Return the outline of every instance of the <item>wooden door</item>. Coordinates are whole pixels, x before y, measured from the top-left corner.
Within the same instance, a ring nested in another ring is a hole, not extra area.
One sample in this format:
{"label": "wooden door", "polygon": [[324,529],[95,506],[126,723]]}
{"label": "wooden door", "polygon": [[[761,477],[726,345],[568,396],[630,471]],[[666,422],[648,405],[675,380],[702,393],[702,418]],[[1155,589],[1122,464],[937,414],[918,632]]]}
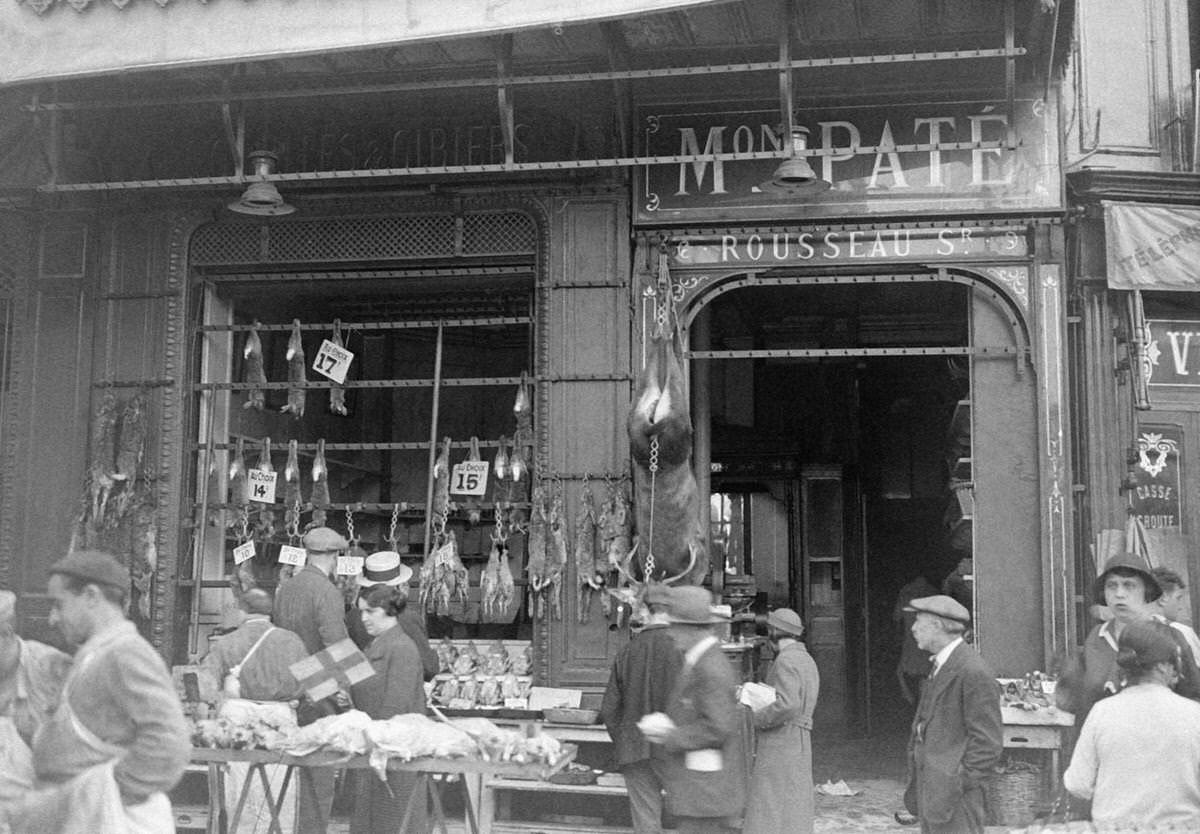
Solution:
{"label": "wooden door", "polygon": [[815,728],[839,734],[849,734],[864,721],[862,682],[866,679],[861,666],[866,658],[863,650],[862,591],[864,577],[857,551],[858,503],[842,466],[804,466],[800,476],[799,549],[801,568],[800,603],[808,623],[808,645],[820,672],[821,688],[814,720]]}

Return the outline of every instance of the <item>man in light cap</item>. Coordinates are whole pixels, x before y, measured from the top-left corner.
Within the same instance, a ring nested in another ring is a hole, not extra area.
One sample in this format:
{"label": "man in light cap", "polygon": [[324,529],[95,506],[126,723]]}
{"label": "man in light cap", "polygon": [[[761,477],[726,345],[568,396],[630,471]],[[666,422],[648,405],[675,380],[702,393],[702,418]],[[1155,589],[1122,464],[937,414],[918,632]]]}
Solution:
{"label": "man in light cap", "polygon": [[78,551],[51,565],[48,592],[51,602],[49,619],[78,650],[57,708],[38,733],[33,746],[34,768],[42,790],[34,792],[12,821],[14,830],[69,830],[118,831],[133,833],[173,831],[174,821],[167,793],[180,780],[190,755],[189,732],[171,676],[163,660],[124,615],[130,581],[128,570],[108,553]]}
{"label": "man in light cap", "polygon": [[[337,556],[349,547],[347,540],[329,527],[316,527],[306,532],[301,540],[307,555],[305,566],[280,585],[275,596],[275,625],[297,633],[309,655],[314,654],[348,637],[344,621],[343,597],[331,580]],[[309,772],[314,791],[301,790],[296,825],[296,834],[324,834],[331,813],[334,789],[334,771],[329,768],[311,768]],[[301,725],[311,723],[321,717],[337,713],[337,695],[315,703],[306,698],[302,699],[297,715]]]}
{"label": "man in light cap", "polygon": [[678,821],[679,834],[724,834],[735,828],[745,806],[747,773],[742,729],[743,709],[737,705],[734,669],[721,650],[719,639],[711,632],[714,625],[727,622],[729,618],[713,612],[711,592],[698,586],[669,587],[667,601],[670,634],[683,654],[682,666],[664,712],[650,713],[637,725],[650,742],[661,746],[665,754],[658,768],[665,786],[667,809]]}
{"label": "man in light cap", "polygon": [[624,775],[635,834],[662,834],[663,780],[654,765],[666,756],[662,747],[649,743],[636,726],[643,717],[654,712],[665,712],[683,660],[682,654],[669,633],[667,613],[668,587],[660,583],[649,583],[643,594],[642,629],[619,653],[613,664],[601,706],[601,715],[613,741],[613,756],[616,766]]}
{"label": "man in light cap", "polygon": [[815,662],[800,639],[805,631],[798,613],[790,609],[782,608],[771,612],[767,619],[768,638],[776,654],[766,683],[775,689],[775,701],[753,713],[757,744],[743,834],[775,834],[779,832],[813,832],[815,807],[812,768],[811,728],[819,687],[819,675]]}
{"label": "man in light cap", "polygon": [[933,656],[930,677],[923,688],[913,723],[908,749],[909,780],[905,795],[906,808],[920,819],[921,830],[930,834],[975,834],[984,830],[984,806],[983,781],[992,774],[1003,751],[1003,742],[999,687],[993,673],[962,637],[971,620],[966,608],[949,596],[937,595],[912,600],[904,609],[917,614],[911,630],[919,647]]}

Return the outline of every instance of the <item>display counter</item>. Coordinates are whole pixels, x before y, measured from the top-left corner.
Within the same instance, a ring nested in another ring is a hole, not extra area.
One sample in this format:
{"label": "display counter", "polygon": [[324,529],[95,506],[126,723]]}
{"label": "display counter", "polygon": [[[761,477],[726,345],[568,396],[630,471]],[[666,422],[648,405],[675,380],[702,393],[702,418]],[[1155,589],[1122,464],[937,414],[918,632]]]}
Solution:
{"label": "display counter", "polygon": [[[324,753],[296,756],[265,750],[236,750],[193,747],[191,760],[208,767],[210,799],[214,806],[209,816],[208,834],[221,834],[221,819],[228,819],[228,830],[236,830],[250,788],[257,777],[263,784],[271,817],[268,834],[291,834],[280,829],[279,812],[292,784],[298,781],[302,791],[313,791],[309,768],[370,769],[368,757]],[[418,773],[418,783],[406,809],[400,830],[409,831],[408,823],[417,803],[426,795],[429,799],[429,830],[446,830],[440,789],[449,782],[432,779],[434,775],[453,774],[461,776],[457,781],[465,793],[465,829],[473,834],[481,832],[475,810],[478,798],[470,795],[471,782],[501,779],[543,780],[560,771],[574,760],[578,748],[571,744],[564,744],[562,754],[552,762],[521,764],[510,762],[492,762],[477,758],[418,758],[407,762],[394,757],[386,764],[389,771],[412,772]],[[242,762],[250,765],[242,785],[238,786],[233,812],[225,806],[222,765],[230,762]],[[283,764],[287,769],[278,794],[273,794],[265,766]]]}

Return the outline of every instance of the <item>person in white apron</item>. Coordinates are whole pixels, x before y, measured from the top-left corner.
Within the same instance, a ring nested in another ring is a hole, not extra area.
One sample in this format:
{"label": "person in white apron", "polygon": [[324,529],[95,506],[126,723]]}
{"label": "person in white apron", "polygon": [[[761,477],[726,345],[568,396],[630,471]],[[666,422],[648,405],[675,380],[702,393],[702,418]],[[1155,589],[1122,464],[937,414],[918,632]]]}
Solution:
{"label": "person in white apron", "polygon": [[[199,665],[207,683],[221,692],[220,717],[242,725],[260,722],[286,733],[297,730],[295,703],[302,692],[289,667],[309,655],[299,635],[271,624],[273,600],[269,592],[256,588],[244,592],[237,602],[245,617],[237,629],[219,638]],[[245,762],[228,762],[224,783],[226,808],[231,816],[228,834],[261,834],[270,830],[274,819],[283,832],[292,832],[295,826],[298,780],[293,779],[276,815],[259,776],[256,772],[247,787],[246,780],[252,766]],[[283,789],[287,766],[279,764],[266,764],[260,768],[271,787],[271,796],[276,802]],[[242,813],[233,828],[232,816],[244,794]]]}
{"label": "person in white apron", "polygon": [[189,733],[172,680],[162,659],[123,614],[129,580],[129,572],[108,554],[81,550],[68,556],[50,568],[49,595],[52,601],[50,620],[73,643],[81,644],[58,707],[36,734],[32,748],[37,787],[22,807],[9,812],[14,834],[26,831],[47,834],[174,834],[174,820],[166,793],[179,781],[190,755]]}

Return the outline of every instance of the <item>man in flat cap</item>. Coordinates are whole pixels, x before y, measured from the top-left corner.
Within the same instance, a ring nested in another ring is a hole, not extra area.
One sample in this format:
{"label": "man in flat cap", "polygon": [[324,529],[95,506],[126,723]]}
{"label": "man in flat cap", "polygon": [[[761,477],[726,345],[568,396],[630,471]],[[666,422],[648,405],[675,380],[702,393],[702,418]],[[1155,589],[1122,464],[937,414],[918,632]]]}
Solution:
{"label": "man in flat cap", "polygon": [[638,834],[662,834],[663,781],[654,764],[666,755],[659,745],[651,745],[638,728],[637,723],[647,714],[665,711],[683,661],[683,655],[668,632],[667,605],[667,586],[660,583],[649,583],[643,594],[642,629],[619,653],[613,664],[601,706],[601,715],[613,741],[613,756],[617,767],[625,777],[634,831]]}
{"label": "man in flat cap", "polygon": [[[343,597],[331,580],[338,554],[344,552],[349,546],[345,538],[329,527],[315,527],[305,533],[302,540],[307,556],[305,566],[280,585],[276,593],[274,622],[277,626],[294,632],[300,637],[309,655],[314,654],[348,637],[344,619]],[[331,813],[334,790],[334,771],[329,768],[310,768],[308,772],[314,791],[301,790],[296,825],[296,834],[324,834]],[[301,724],[310,723],[320,717],[336,713],[335,695],[315,704],[306,698],[302,700],[298,717]]]}
{"label": "man in flat cap", "polygon": [[711,592],[701,587],[686,586],[667,589],[669,632],[683,655],[683,664],[664,711],[644,716],[638,727],[652,744],[660,745],[664,753],[660,769],[665,787],[667,809],[677,819],[679,834],[725,834],[736,826],[745,806],[747,773],[743,727],[744,709],[737,704],[734,669],[721,650],[719,639],[712,632],[713,626],[729,619],[713,612]]}
{"label": "man in flat cap", "polygon": [[811,728],[819,687],[819,675],[815,662],[801,640],[805,628],[798,614],[791,609],[781,608],[771,612],[767,619],[768,638],[776,654],[766,681],[775,691],[775,701],[754,712],[757,745],[742,834],[812,833],[815,809],[812,767]]}
{"label": "man in flat cap", "polygon": [[[132,833],[173,831],[174,820],[167,794],[180,779],[190,756],[189,730],[169,671],[161,657],[124,615],[131,578],[127,569],[108,553],[78,550],[51,566],[48,587],[51,607],[48,621],[79,647],[57,708],[38,734],[33,745],[34,768],[41,786],[53,786],[60,799],[49,807],[33,805],[30,816],[13,820],[14,830],[68,830],[118,830]],[[112,802],[97,808],[100,794],[112,797]],[[51,828],[40,822],[52,818],[64,826]]]}
{"label": "man in flat cap", "polygon": [[949,596],[937,595],[912,600],[905,609],[917,614],[911,630],[919,647],[932,655],[932,667],[914,716],[908,750],[909,778],[905,796],[906,808],[918,817],[922,831],[931,834],[976,834],[984,831],[984,806],[983,781],[992,774],[1003,750],[1000,692],[995,676],[962,637],[971,620],[966,608]]}

